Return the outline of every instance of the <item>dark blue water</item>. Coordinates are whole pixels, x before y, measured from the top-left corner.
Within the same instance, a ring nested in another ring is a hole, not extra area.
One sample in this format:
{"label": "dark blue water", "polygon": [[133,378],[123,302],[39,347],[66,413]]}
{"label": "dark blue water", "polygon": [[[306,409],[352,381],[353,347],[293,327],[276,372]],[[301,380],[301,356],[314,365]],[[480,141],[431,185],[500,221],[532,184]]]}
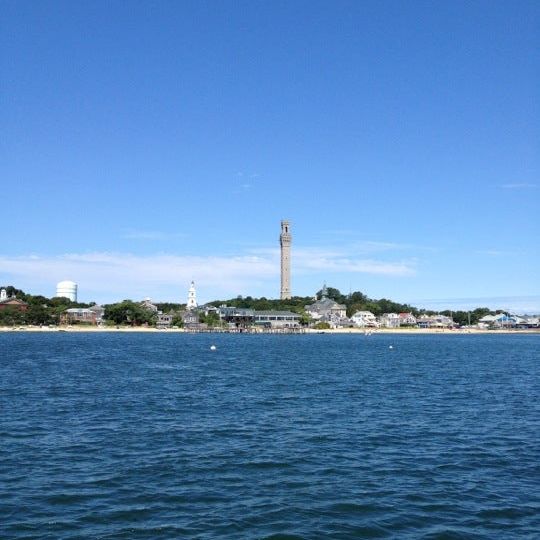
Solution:
{"label": "dark blue water", "polygon": [[282,336],[143,334],[0,334],[0,538],[92,539],[249,538],[281,539],[354,538],[447,539],[540,538],[540,335],[527,336]]}

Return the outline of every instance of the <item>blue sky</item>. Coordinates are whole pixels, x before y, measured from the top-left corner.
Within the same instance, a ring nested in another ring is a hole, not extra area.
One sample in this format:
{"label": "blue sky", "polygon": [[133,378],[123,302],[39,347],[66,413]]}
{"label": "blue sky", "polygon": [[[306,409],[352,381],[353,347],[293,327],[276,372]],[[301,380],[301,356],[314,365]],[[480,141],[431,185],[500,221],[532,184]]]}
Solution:
{"label": "blue sky", "polygon": [[67,278],[78,282],[80,300],[105,302],[149,296],[156,300],[185,301],[190,280],[195,279],[200,301],[244,295],[279,297],[279,220],[291,219],[293,236],[292,294],[311,295],[325,282],[333,287],[440,309],[485,305],[520,311],[540,311],[539,258],[540,200],[539,46],[540,4],[536,2],[256,1],[192,2],[36,2],[1,1],[0,66],[2,74],[0,174],[3,196],[0,283],[13,284],[33,294],[53,295],[56,282]]}

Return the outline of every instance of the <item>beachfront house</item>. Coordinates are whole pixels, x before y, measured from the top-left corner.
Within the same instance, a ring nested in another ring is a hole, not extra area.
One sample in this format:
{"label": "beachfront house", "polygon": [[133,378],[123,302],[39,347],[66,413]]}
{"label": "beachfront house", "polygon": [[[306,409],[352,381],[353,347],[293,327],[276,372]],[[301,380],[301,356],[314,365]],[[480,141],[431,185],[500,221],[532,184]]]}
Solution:
{"label": "beachfront house", "polygon": [[352,323],[356,326],[361,328],[372,327],[378,327],[379,323],[376,317],[372,312],[368,311],[356,311],[351,318]]}
{"label": "beachfront house", "polygon": [[411,313],[407,313],[398,313],[400,326],[409,326],[409,327],[418,325],[417,324],[417,320],[415,316]]}
{"label": "beachfront house", "polygon": [[156,328],[161,329],[166,329],[171,327],[172,325],[173,315],[171,314],[163,314],[162,312],[158,312],[156,324]]}
{"label": "beachfront house", "polygon": [[140,306],[145,309],[152,312],[157,313],[158,311],[158,307],[152,303],[150,298],[146,297],[143,301],[140,302]]}
{"label": "beachfront house", "polygon": [[95,311],[89,308],[68,308],[61,314],[60,319],[61,324],[77,324],[84,323],[93,325],[97,324],[97,316]]}
{"label": "beachfront house", "polygon": [[540,326],[540,318],[537,316],[523,316],[520,321],[517,322],[516,326],[517,328],[528,329],[539,328]]}
{"label": "beachfront house", "polygon": [[380,325],[386,328],[400,328],[400,318],[398,314],[394,313],[384,313],[379,319]]}
{"label": "beachfront house", "polygon": [[442,315],[433,315],[435,316],[421,315],[417,320],[417,326],[420,328],[450,328],[454,327],[455,323],[450,317]]}
{"label": "beachfront house", "polygon": [[28,304],[22,300],[17,299],[15,295],[8,296],[5,288],[0,291],[0,310],[8,309],[8,308],[19,311],[26,311],[28,308]]}
{"label": "beachfront house", "polygon": [[336,320],[346,318],[346,306],[326,297],[324,297],[312,304],[306,305],[304,309],[311,318],[316,321],[320,321],[329,319]]}
{"label": "beachfront house", "polygon": [[230,328],[247,328],[253,324],[255,311],[253,309],[239,308],[223,305],[218,308],[218,313],[221,320],[227,322]]}
{"label": "beachfront house", "polygon": [[187,310],[180,313],[181,319],[182,317],[183,327],[187,330],[196,330],[200,328],[199,317],[198,312],[194,310]]}
{"label": "beachfront house", "polygon": [[105,310],[104,306],[98,305],[93,305],[88,308],[89,310],[95,314],[95,316],[96,324],[100,325],[103,321]]}

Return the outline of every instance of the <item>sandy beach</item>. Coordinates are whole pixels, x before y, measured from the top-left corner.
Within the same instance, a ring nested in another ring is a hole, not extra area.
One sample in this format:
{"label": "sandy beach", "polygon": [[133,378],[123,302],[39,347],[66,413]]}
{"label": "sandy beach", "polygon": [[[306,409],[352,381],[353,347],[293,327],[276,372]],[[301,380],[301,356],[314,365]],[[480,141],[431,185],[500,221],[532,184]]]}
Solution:
{"label": "sandy beach", "polygon": [[[72,325],[74,326],[43,327],[35,326],[0,327],[0,332],[38,332],[107,333],[117,332],[126,333],[198,333],[199,332],[187,331],[182,328],[159,329],[150,327],[121,327]],[[380,329],[367,330],[369,335],[386,334],[437,334],[461,335],[488,334],[514,334],[519,335],[540,334],[540,329],[500,329],[494,330],[469,328],[461,329],[445,329],[435,328],[431,329],[415,328],[384,328]],[[366,330],[361,328],[342,328],[340,329],[305,329],[303,333],[308,334],[357,334],[362,335],[366,334]],[[215,333],[227,333],[229,332],[216,330]],[[213,332],[207,329],[204,333]]]}

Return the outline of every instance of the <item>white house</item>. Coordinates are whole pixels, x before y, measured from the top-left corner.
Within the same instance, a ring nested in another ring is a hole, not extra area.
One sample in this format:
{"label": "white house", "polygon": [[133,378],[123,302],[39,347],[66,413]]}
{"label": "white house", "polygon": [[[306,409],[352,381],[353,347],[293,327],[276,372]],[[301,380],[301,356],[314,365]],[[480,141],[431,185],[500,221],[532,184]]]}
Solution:
{"label": "white house", "polygon": [[400,318],[398,314],[394,313],[386,313],[381,316],[379,320],[381,325],[387,328],[398,328],[400,325]]}
{"label": "white house", "polygon": [[420,328],[452,328],[454,325],[454,321],[450,317],[442,315],[437,315],[431,316],[423,315],[417,319],[417,323]]}
{"label": "white house", "polygon": [[409,312],[410,313],[399,313],[399,316],[400,326],[416,326],[417,322],[416,318],[413,314]]}
{"label": "white house", "polygon": [[379,325],[376,316],[372,313],[368,311],[357,311],[351,318],[351,319],[355,326],[362,327],[378,327]]}

